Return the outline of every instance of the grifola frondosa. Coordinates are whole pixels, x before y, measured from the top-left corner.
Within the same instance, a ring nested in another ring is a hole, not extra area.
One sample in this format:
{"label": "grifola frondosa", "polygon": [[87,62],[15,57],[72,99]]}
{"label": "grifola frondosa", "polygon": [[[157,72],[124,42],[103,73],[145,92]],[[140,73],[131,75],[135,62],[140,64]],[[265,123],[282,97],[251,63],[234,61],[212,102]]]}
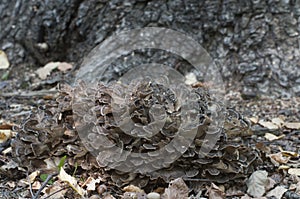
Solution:
{"label": "grifola frondosa", "polygon": [[[56,103],[47,106],[44,110],[34,114],[24,123],[13,143],[14,155],[25,166],[32,167],[39,167],[35,162],[49,156],[60,156],[66,153],[74,159],[82,159],[81,166],[87,169],[91,168],[91,165],[99,167],[110,173],[111,180],[120,185],[135,181],[141,186],[145,186],[149,181],[160,178],[167,182],[178,177],[185,179],[206,179],[220,182],[224,182],[251,172],[256,163],[259,162],[259,154],[254,150],[244,145],[242,140],[232,139],[238,136],[249,135],[249,125],[239,114],[232,110],[228,110],[218,101],[210,96],[208,91],[203,87],[176,86],[171,89],[158,82],[153,81],[148,77],[141,81],[137,81],[127,85],[117,82],[107,85],[100,83],[96,86],[86,85],[82,82],[73,88],[68,86],[64,87]],[[215,112],[224,114],[225,118],[224,126],[220,126],[213,120]],[[94,156],[99,164],[95,165]],[[216,140],[211,144],[212,137]]]}

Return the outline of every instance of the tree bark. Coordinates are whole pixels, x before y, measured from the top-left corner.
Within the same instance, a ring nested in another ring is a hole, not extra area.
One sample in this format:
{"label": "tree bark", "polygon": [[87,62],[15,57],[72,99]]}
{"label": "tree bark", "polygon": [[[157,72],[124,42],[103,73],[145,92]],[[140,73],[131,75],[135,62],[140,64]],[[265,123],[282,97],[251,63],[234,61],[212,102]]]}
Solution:
{"label": "tree bark", "polygon": [[50,61],[66,61],[80,63],[83,57],[89,53],[91,49],[114,33],[135,28],[154,26],[169,28],[183,32],[193,37],[207,50],[214,59],[227,83],[229,88],[239,88],[245,98],[256,97],[261,94],[279,96],[300,95],[300,67],[299,32],[300,0],[254,0],[250,1],[236,0],[191,0],[187,1],[177,0],[148,1],[136,0],[125,1],[121,0],[50,0],[42,1],[2,0],[0,4],[0,47],[8,56],[11,63],[16,66],[26,63],[39,67]]}

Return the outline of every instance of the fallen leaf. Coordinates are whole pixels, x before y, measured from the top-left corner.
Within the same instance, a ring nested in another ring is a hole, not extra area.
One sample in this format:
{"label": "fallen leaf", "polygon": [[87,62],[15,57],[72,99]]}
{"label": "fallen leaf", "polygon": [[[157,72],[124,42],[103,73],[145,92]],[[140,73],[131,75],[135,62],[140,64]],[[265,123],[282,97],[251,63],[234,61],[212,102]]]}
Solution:
{"label": "fallen leaf", "polygon": [[300,168],[290,168],[288,171],[289,174],[291,175],[295,175],[300,176]]}
{"label": "fallen leaf", "polygon": [[122,190],[126,192],[143,193],[144,193],[144,191],[138,187],[133,185],[129,185],[129,186],[124,187]]}
{"label": "fallen leaf", "polygon": [[226,195],[227,197],[234,196],[240,196],[244,195],[244,191],[240,190],[239,191],[240,187],[228,187],[230,188],[226,189]]}
{"label": "fallen leaf", "polygon": [[7,69],[8,68],[10,64],[8,60],[7,56],[4,51],[0,50],[0,69]]}
{"label": "fallen leaf", "polygon": [[[69,190],[67,189],[65,189],[61,190],[63,186],[61,183],[56,181],[54,184],[44,189],[46,190],[42,191],[45,193],[44,198],[46,198],[46,197],[50,199],[62,199],[66,198],[64,197],[65,193]],[[54,195],[51,195],[52,194]]]}
{"label": "fallen leaf", "polygon": [[271,122],[266,121],[262,121],[262,120],[257,123],[260,124],[262,126],[271,130],[275,130],[279,128],[278,126]]}
{"label": "fallen leaf", "polygon": [[266,196],[269,197],[273,196],[274,197],[278,199],[281,199],[283,195],[288,189],[287,189],[282,186],[278,186],[272,190],[269,192],[268,192]]}
{"label": "fallen leaf", "polygon": [[4,149],[2,152],[3,155],[7,155],[7,154],[12,152],[12,147],[7,147],[9,148]]}
{"label": "fallen leaf", "polygon": [[159,194],[163,194],[165,189],[166,188],[160,187],[157,188],[152,191],[159,193]]}
{"label": "fallen leaf", "polygon": [[2,129],[4,130],[0,130],[0,143],[4,143],[5,142],[12,137],[12,131],[10,130],[6,130]]}
{"label": "fallen leaf", "polygon": [[252,117],[249,118],[249,119],[253,124],[257,124],[259,120],[260,119],[256,116]]}
{"label": "fallen leaf", "polygon": [[56,69],[59,65],[62,62],[51,62],[47,63],[44,67],[38,69],[36,72],[40,78],[44,80],[45,78],[46,80],[47,76],[51,74],[52,70]]}
{"label": "fallen leaf", "polygon": [[299,156],[299,154],[295,152],[291,151],[287,151],[285,150],[280,146],[278,146],[278,148],[283,155],[289,157],[298,158]]}
{"label": "fallen leaf", "polygon": [[287,122],[285,124],[284,122],[284,126],[287,128],[292,129],[300,129],[300,122]]}
{"label": "fallen leaf", "polygon": [[299,156],[299,154],[295,152],[290,151],[286,151],[282,150],[281,153],[285,156],[289,157],[298,158]]}
{"label": "fallen leaf", "polygon": [[275,166],[279,166],[279,164],[285,164],[289,161],[290,157],[284,157],[282,153],[283,152],[277,152],[279,153],[271,154],[267,155],[268,158],[269,156],[272,162]]}
{"label": "fallen leaf", "polygon": [[11,188],[15,188],[16,186],[16,182],[12,181],[8,181],[7,183],[4,183]]}
{"label": "fallen leaf", "polygon": [[207,188],[207,192],[206,194],[209,198],[220,199],[225,199],[226,197],[226,195],[222,189],[213,183],[211,183],[211,186]]}
{"label": "fallen leaf", "polygon": [[62,181],[67,182],[70,186],[72,188],[81,196],[83,197],[84,196],[86,192],[79,186],[76,179],[65,172],[63,168],[61,168],[59,173],[58,178]]}
{"label": "fallen leaf", "polygon": [[286,170],[290,168],[290,166],[286,165],[280,165],[278,168],[278,170]]}
{"label": "fallen leaf", "polygon": [[276,185],[276,181],[270,177],[268,177],[268,180],[266,186],[265,185],[266,190],[270,190],[271,189]]}
{"label": "fallen leaf", "polygon": [[40,173],[41,172],[37,170],[37,171],[32,172],[29,176],[29,179],[30,183],[33,183],[36,178]]}
{"label": "fallen leaf", "polygon": [[273,121],[271,122],[280,127],[282,127],[282,125],[284,122],[281,118],[277,117],[278,118],[274,118],[270,121]]}
{"label": "fallen leaf", "polygon": [[291,184],[289,188],[289,190],[291,190],[298,194],[300,194],[300,181],[299,181],[295,184]]}
{"label": "fallen leaf", "polygon": [[88,179],[83,183],[82,187],[85,186],[87,186],[87,190],[89,191],[93,191],[96,190],[96,184],[100,183],[101,181],[101,179],[100,178],[96,179],[95,179],[92,177],[88,177]]}
{"label": "fallen leaf", "polygon": [[35,190],[39,190],[41,187],[41,183],[39,181],[35,181],[32,185],[32,189]]}
{"label": "fallen leaf", "polygon": [[48,171],[56,171],[58,169],[57,165],[59,164],[60,160],[60,158],[58,157],[54,157],[52,158],[48,158],[43,160],[46,164],[46,168],[43,170]]}
{"label": "fallen leaf", "polygon": [[161,198],[162,199],[176,199],[174,198],[187,199],[188,197],[189,189],[185,183],[181,178],[177,178],[169,183],[169,187],[167,189],[166,188],[164,193]]}
{"label": "fallen leaf", "polygon": [[276,136],[276,135],[270,133],[266,133],[264,137],[268,140],[271,141],[277,140],[283,138],[285,135]]}
{"label": "fallen leaf", "polygon": [[[1,119],[0,121],[0,130],[12,130],[12,129],[14,125],[15,124],[10,124],[5,122],[5,123],[3,123],[3,122]],[[4,124],[2,124],[1,123],[2,123]]]}
{"label": "fallen leaf", "polygon": [[264,152],[265,153],[269,154],[271,151],[270,147],[266,146],[264,143],[260,142],[259,141],[256,145],[256,148]]}
{"label": "fallen leaf", "polygon": [[65,62],[60,62],[60,63],[57,68],[59,68],[57,69],[63,72],[67,72],[66,71],[71,69],[74,67],[70,64]]}
{"label": "fallen leaf", "polygon": [[253,173],[247,181],[246,184],[248,188],[247,191],[247,193],[254,197],[259,197],[263,196],[266,190],[265,187],[266,186],[268,182],[268,177],[267,179],[268,174],[266,171],[262,170],[258,170]]}
{"label": "fallen leaf", "polygon": [[18,167],[18,164],[11,159],[10,158],[9,162],[8,162],[0,167],[2,171],[3,169],[5,171],[6,169],[6,171],[10,169],[14,169]]}

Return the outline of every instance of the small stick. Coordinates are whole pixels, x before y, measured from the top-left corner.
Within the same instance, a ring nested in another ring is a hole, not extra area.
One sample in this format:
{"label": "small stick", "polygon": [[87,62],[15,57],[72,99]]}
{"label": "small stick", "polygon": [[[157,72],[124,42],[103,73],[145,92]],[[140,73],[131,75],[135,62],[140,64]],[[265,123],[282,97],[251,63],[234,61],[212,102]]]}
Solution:
{"label": "small stick", "polygon": [[29,185],[30,193],[33,198],[34,194],[32,188],[31,182],[29,176],[28,172],[27,170],[26,174]]}
{"label": "small stick", "polygon": [[50,197],[63,190],[68,188],[69,187],[64,187],[58,190],[43,198],[44,199],[46,199]]}
{"label": "small stick", "polygon": [[55,176],[59,174],[57,173],[53,173],[55,174],[48,175],[47,178],[42,185],[35,195],[32,199],[38,199],[38,197],[41,192],[46,186],[51,179]]}
{"label": "small stick", "polygon": [[183,180],[190,181],[203,182],[210,182],[213,180],[207,179],[202,179],[198,178],[194,179],[190,178],[183,178]]}
{"label": "small stick", "polygon": [[16,92],[4,93],[0,93],[0,96],[5,97],[27,97],[38,96],[53,95],[59,92],[56,90],[39,90],[41,91],[36,91],[20,92]]}

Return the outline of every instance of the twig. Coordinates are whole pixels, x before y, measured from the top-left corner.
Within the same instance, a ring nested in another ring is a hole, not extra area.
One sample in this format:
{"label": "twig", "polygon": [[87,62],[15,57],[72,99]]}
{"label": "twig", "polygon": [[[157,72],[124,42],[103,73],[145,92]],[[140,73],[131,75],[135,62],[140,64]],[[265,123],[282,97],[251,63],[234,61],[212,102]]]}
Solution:
{"label": "twig", "polygon": [[207,179],[202,179],[198,178],[196,179],[188,178],[184,178],[182,179],[186,181],[190,181],[203,182],[210,182],[213,180]]}
{"label": "twig", "polygon": [[29,176],[28,172],[27,170],[26,175],[29,185],[31,197],[32,196],[33,198],[34,194],[32,188],[31,182]]}
{"label": "twig", "polygon": [[58,190],[43,198],[44,199],[46,199],[52,196],[61,191],[65,189],[68,189],[70,187],[64,187]]}
{"label": "twig", "polygon": [[53,95],[59,92],[56,90],[39,90],[41,91],[36,91],[20,92],[16,92],[4,93],[0,93],[0,96],[5,97],[29,97],[38,96]]}
{"label": "twig", "polygon": [[55,176],[59,174],[57,173],[53,173],[55,174],[51,174],[47,176],[47,178],[42,185],[35,195],[35,196],[31,198],[33,199],[38,199],[38,197],[41,192],[46,186],[51,179]]}
{"label": "twig", "polygon": [[13,117],[18,117],[23,115],[27,115],[31,113],[33,111],[24,111],[14,114],[13,114],[9,117],[15,118]]}

